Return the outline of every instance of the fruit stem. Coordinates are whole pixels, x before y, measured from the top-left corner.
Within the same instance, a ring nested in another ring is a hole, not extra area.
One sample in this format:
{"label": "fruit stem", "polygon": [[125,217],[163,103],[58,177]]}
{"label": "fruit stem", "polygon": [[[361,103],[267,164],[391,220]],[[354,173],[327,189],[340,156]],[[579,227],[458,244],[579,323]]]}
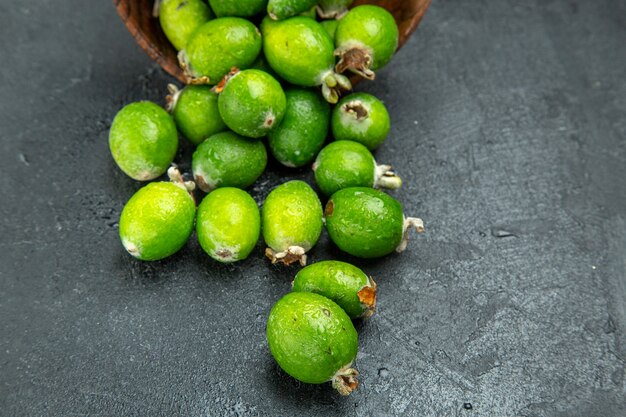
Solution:
{"label": "fruit stem", "polygon": [[372,62],[371,54],[361,47],[355,46],[354,47],[344,48],[337,48],[335,52],[335,56],[339,56],[340,59],[335,68],[336,73],[342,73],[348,70],[361,76],[366,79],[371,80],[375,80],[375,73],[370,69]]}
{"label": "fruit stem", "polygon": [[271,260],[272,264],[282,263],[285,265],[290,265],[298,261],[301,266],[306,266],[307,261],[307,257],[305,249],[299,246],[289,246],[285,251],[277,252],[270,248],[266,248],[265,255]]}
{"label": "fruit stem", "polygon": [[409,217],[404,219],[404,228],[403,239],[399,246],[395,250],[399,253],[404,251],[408,244],[409,236],[408,234],[410,229],[413,228],[415,229],[417,233],[423,233],[425,230],[423,220],[418,218]]}
{"label": "fruit stem", "polygon": [[402,180],[392,169],[391,165],[376,165],[375,172],[374,188],[378,188],[397,189],[402,186]]}
{"label": "fruit stem", "polygon": [[346,396],[353,392],[357,388],[359,384],[358,380],[356,378],[359,374],[357,370],[353,368],[350,368],[351,364],[350,364],[340,369],[335,375],[332,379],[332,385],[341,395]]}
{"label": "fruit stem", "polygon": [[166,97],[166,110],[171,113],[174,109],[176,105],[182,91],[175,85],[171,83],[167,85],[167,89],[169,93]]}

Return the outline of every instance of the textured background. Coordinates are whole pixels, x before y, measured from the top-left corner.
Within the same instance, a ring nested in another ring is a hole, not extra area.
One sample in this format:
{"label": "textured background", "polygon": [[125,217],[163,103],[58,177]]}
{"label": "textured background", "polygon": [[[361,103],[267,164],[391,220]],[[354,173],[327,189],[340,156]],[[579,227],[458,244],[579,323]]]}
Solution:
{"label": "textured background", "polygon": [[[169,78],[146,57],[123,27],[110,1],[26,0],[0,3],[0,153],[3,165],[0,180],[0,412],[1,416],[93,415],[286,415],[603,416],[626,416],[625,369],[626,345],[626,2],[618,0],[435,1],[418,32],[376,82],[358,86],[383,98],[390,108],[394,127],[388,143],[376,153],[379,161],[394,164],[407,186],[395,193],[410,214],[424,217],[428,233],[412,239],[407,253],[372,262],[356,262],[380,282],[380,312],[359,327],[361,388],[349,398],[338,397],[329,386],[304,386],[278,370],[268,351],[264,336],[265,320],[272,303],[288,290],[295,269],[272,267],[262,257],[261,244],[249,260],[233,266],[216,265],[193,240],[173,258],[157,263],[138,263],[125,254],[117,238],[117,220],[125,202],[139,186],[116,169],[107,149],[108,128],[118,108],[139,99],[162,101]],[[295,173],[273,167],[251,191],[259,202],[283,178],[311,178],[308,170]],[[340,256],[325,236],[311,255],[313,261]],[[187,169],[191,149],[185,146],[179,159]]]}

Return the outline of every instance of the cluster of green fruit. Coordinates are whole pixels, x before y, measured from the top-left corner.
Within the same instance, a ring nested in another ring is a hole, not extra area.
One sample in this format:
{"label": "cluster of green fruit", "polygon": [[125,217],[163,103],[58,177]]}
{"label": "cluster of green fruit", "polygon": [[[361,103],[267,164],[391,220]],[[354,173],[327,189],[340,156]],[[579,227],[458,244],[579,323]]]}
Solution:
{"label": "cluster of green fruit", "polygon": [[[378,165],[371,152],[384,142],[390,130],[389,115],[383,103],[371,94],[355,93],[338,100],[342,91],[351,89],[351,82],[342,72],[349,71],[370,79],[390,60],[398,45],[398,29],[392,16],[383,8],[366,5],[347,10],[352,0],[209,0],[210,7],[202,0],[160,0],[155,4],[163,31],[177,49],[188,83],[183,90],[168,85],[167,111],[152,102],[131,103],[118,112],[111,126],[109,142],[113,158],[124,173],[139,181],[153,180],[167,172],[171,181],[151,183],[140,189],[124,206],[119,224],[120,238],[127,252],[141,260],[152,261],[171,256],[183,247],[195,229],[201,248],[213,259],[227,264],[248,258],[262,233],[271,263],[306,265],[307,253],[318,241],[325,223],[330,239],[343,251],[360,258],[375,258],[406,249],[408,229],[424,230],[421,219],[405,217],[400,202],[375,188],[399,188],[402,183],[388,165]],[[284,370],[301,381],[315,383],[330,381],[344,395],[356,387],[356,371],[350,367],[357,351],[357,336],[350,319],[370,315],[375,305],[375,284],[358,268],[340,261],[314,263],[297,274],[293,292],[275,303],[266,329],[272,354]],[[260,211],[256,202],[244,189],[253,184],[265,170],[268,158],[263,136],[276,160],[288,167],[302,167],[312,163],[317,187],[328,199],[324,211],[317,193],[304,181],[289,181],[271,190]],[[192,157],[193,181],[186,181],[173,162],[178,148],[178,131],[197,147]],[[195,186],[208,193],[196,208]],[[268,16],[262,19],[260,32],[253,22],[266,7]],[[335,141],[323,147],[330,130]]]}

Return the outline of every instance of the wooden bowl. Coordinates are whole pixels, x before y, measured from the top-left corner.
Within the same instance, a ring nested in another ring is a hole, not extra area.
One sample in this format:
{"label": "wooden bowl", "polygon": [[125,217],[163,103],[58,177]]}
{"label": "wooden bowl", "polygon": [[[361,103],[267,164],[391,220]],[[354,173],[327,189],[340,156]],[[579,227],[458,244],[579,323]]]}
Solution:
{"label": "wooden bowl", "polygon": [[[178,64],[177,53],[175,49],[167,39],[160,26],[158,19],[154,18],[152,14],[154,0],[113,0],[119,14],[126,26],[137,42],[158,65],[182,82],[185,82],[185,78]],[[392,13],[398,24],[400,33],[399,48],[403,46],[420,22],[432,0],[356,0],[352,6],[364,4],[374,4],[384,7]],[[352,76],[352,82],[358,82],[360,77]]]}

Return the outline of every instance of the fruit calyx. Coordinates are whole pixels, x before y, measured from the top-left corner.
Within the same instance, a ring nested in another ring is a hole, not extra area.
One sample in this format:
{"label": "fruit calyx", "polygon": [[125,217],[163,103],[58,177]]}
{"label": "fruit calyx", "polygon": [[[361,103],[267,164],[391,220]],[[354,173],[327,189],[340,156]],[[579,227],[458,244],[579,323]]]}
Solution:
{"label": "fruit calyx", "polygon": [[334,72],[331,70],[324,74],[321,79],[322,89],[322,93],[324,97],[328,102],[332,104],[336,104],[342,91],[348,91],[352,89],[352,85],[348,77]]}
{"label": "fruit calyx", "polygon": [[335,68],[337,73],[342,73],[348,70],[361,76],[369,80],[375,80],[375,73],[370,68],[372,64],[372,56],[365,48],[358,46],[352,46],[345,48],[338,48],[335,52],[335,56],[341,57]]}
{"label": "fruit calyx", "polygon": [[166,110],[171,113],[175,108],[179,98],[182,91],[174,84],[171,83],[167,85],[167,89],[169,93],[166,97]]}
{"label": "fruit calyx", "polygon": [[375,312],[376,308],[377,294],[377,285],[373,278],[370,275],[368,285],[364,286],[357,294],[359,300],[361,304],[365,310],[361,316],[363,318],[368,318],[372,316]]}
{"label": "fruit calyx", "polygon": [[358,122],[363,121],[369,117],[369,112],[362,102],[359,100],[353,100],[341,106],[341,111],[350,116],[354,117]]}
{"label": "fruit calyx", "polygon": [[406,248],[408,244],[409,236],[409,230],[414,228],[417,233],[423,233],[425,230],[423,220],[418,218],[409,217],[404,219],[404,227],[403,238],[400,244],[396,249],[397,253],[403,252]]}
{"label": "fruit calyx", "polygon": [[163,0],[155,0],[153,7],[152,14],[152,15],[154,18],[158,18],[160,14],[160,12],[161,4]]}
{"label": "fruit calyx", "polygon": [[178,165],[172,164],[172,166],[168,169],[167,173],[170,180],[173,184],[186,191],[195,203],[195,199],[193,193],[196,187],[195,181],[186,181],[177,166]]}
{"label": "fruit calyx", "polygon": [[402,186],[402,180],[393,170],[392,166],[388,165],[376,165],[375,169],[374,188],[378,188],[397,189]]}
{"label": "fruit calyx", "polygon": [[216,94],[220,94],[224,89],[229,80],[240,72],[240,69],[236,67],[232,67],[228,73],[224,76],[221,81],[210,90]]}
{"label": "fruit calyx", "polygon": [[349,11],[347,7],[330,6],[324,9],[321,5],[316,6],[318,16],[322,19],[334,19],[338,20],[344,17]]}
{"label": "fruit calyx", "polygon": [[350,394],[358,387],[359,383],[356,378],[359,374],[357,370],[351,367],[350,369],[351,363],[346,366],[342,368],[333,376],[332,381],[332,385],[341,395],[346,396]]}
{"label": "fruit calyx", "polygon": [[210,83],[210,78],[207,76],[198,76],[193,70],[189,63],[187,54],[184,49],[179,52],[177,56],[179,64],[182,70],[186,80],[186,84],[197,85],[202,85]]}
{"label": "fruit calyx", "polygon": [[301,266],[306,266],[307,260],[307,256],[304,248],[297,246],[289,246],[285,251],[277,252],[270,248],[266,248],[265,255],[271,260],[272,264],[282,263],[285,265],[290,265],[298,261]]}

